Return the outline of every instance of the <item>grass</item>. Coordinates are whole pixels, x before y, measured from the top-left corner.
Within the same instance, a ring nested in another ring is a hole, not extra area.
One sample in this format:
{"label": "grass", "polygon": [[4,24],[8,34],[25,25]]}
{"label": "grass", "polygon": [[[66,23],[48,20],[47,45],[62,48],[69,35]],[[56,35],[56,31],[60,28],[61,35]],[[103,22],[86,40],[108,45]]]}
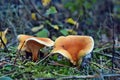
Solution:
{"label": "grass", "polygon": [[[111,73],[111,61],[109,61],[110,59],[104,56],[99,55],[96,53],[94,53],[94,55],[90,63],[78,69],[77,67],[71,66],[70,61],[64,58],[57,59],[57,55],[55,55],[51,56],[42,62],[38,64],[37,64],[34,62],[27,60],[22,61],[19,56],[17,59],[16,65],[13,65],[15,57],[16,57],[16,49],[15,47],[11,47],[10,49],[9,47],[9,52],[5,52],[2,50],[0,50],[0,63],[4,63],[5,61],[5,64],[4,65],[0,65],[0,76],[7,76],[13,78],[11,79],[27,80],[31,80],[31,79],[33,80],[39,78],[59,78],[68,76],[72,76],[91,75],[98,74],[102,73],[107,74]],[[96,80],[96,78],[93,78],[93,80]],[[100,79],[99,77],[98,79]]]}

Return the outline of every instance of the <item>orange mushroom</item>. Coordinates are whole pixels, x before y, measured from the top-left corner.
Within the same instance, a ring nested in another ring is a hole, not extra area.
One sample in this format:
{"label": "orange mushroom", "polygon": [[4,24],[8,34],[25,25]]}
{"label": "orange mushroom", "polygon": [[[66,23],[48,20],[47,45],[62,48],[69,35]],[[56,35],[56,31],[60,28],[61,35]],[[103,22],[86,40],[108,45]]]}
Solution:
{"label": "orange mushroom", "polygon": [[26,51],[32,53],[32,60],[34,61],[38,60],[38,54],[39,50],[45,46],[49,47],[54,45],[54,43],[51,39],[47,38],[40,38],[27,35],[21,35],[23,34],[19,35],[18,34],[19,45],[18,46],[18,50],[22,51]]}
{"label": "orange mushroom", "polygon": [[52,49],[51,54],[53,54],[58,53],[62,55],[68,59],[69,59],[72,64],[74,65],[78,65],[80,61],[80,63],[81,63],[83,56],[84,56],[90,53],[93,49],[94,45],[94,41],[92,37],[88,36],[82,36],[74,35],[71,35],[67,36],[62,36],[56,39],[55,42],[53,50]]}

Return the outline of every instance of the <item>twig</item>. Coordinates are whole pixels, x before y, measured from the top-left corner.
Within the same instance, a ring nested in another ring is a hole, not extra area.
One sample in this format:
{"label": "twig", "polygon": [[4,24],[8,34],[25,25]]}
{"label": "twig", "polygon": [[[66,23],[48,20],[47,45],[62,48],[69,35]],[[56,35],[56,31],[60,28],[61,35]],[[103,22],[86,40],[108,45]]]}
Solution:
{"label": "twig", "polygon": [[[96,75],[89,75],[83,76],[85,75],[77,76],[69,76],[58,78],[58,80],[62,80],[71,79],[91,79],[96,78],[100,78],[102,77],[98,74],[94,74]],[[102,76],[104,77],[102,78],[107,77],[120,77],[120,74],[103,74]]]}
{"label": "twig", "polygon": [[61,64],[59,63],[54,61],[49,61],[52,62],[48,64],[53,65],[64,67],[71,67],[63,64]]}
{"label": "twig", "polygon": [[[53,78],[53,80],[57,80],[55,79],[59,80],[63,80],[74,79],[74,80],[77,79],[89,79],[100,78],[101,80],[101,76],[99,74],[91,75],[86,75],[76,76],[70,75],[72,76],[67,76],[60,74],[58,74],[54,72],[52,73],[58,76],[63,76],[59,78]],[[104,80],[104,77],[120,77],[120,74],[106,74],[102,75],[103,77]],[[48,78],[44,78],[44,80],[46,79]],[[38,80],[38,79],[37,78],[37,80]]]}
{"label": "twig", "polygon": [[[102,65],[101,65],[97,63],[93,62],[89,62],[89,63],[94,65],[100,68],[100,69],[104,69],[103,68],[108,70],[111,71],[111,69],[110,69],[106,66],[104,65],[106,64]],[[114,71],[118,71],[118,74],[120,70],[119,69],[115,69],[112,71],[116,72]],[[99,71],[99,73],[100,73],[100,72]]]}
{"label": "twig", "polygon": [[104,68],[110,70],[110,69],[99,64],[94,62],[89,62],[89,63],[94,65],[100,68]]}
{"label": "twig", "polygon": [[[97,63],[93,62],[89,62],[89,63],[94,65],[100,68],[100,69],[104,69],[103,68],[111,71],[111,69],[110,69],[106,66],[104,65],[106,64],[101,65]],[[114,73],[116,71],[118,71],[119,74],[120,69],[113,68],[115,69],[113,69]]]}
{"label": "twig", "polygon": [[[97,53],[98,54],[106,56],[112,58],[112,55],[109,54]],[[114,57],[114,59],[116,59],[120,60],[120,58],[118,57]]]}
{"label": "twig", "polygon": [[8,49],[5,44],[1,37],[2,36],[1,34],[0,39],[5,48],[3,49],[8,52]]}
{"label": "twig", "polygon": [[102,51],[111,47],[103,47],[97,50],[93,50],[94,53]]}
{"label": "twig", "polygon": [[76,19],[76,24],[73,25],[72,31],[76,29],[75,28],[79,26],[78,21],[80,19],[80,15],[79,13],[77,20]]}
{"label": "twig", "polygon": [[46,59],[51,55],[53,54],[51,53],[48,54],[48,55],[41,60],[36,63],[37,64],[38,64]]}
{"label": "twig", "polygon": [[112,69],[114,69],[114,63],[115,51],[115,27],[114,29],[115,26],[113,24],[113,46],[112,59]]}
{"label": "twig", "polygon": [[115,26],[113,22],[113,20],[111,14],[112,11],[111,10],[109,6],[109,10],[110,14],[109,14],[111,25],[112,23],[111,27],[112,25],[112,33],[113,37],[112,35],[113,39],[112,37],[113,43],[113,44],[112,47],[113,45],[112,50],[112,71],[114,68],[114,63],[115,51]]}
{"label": "twig", "polygon": [[120,74],[104,74],[106,75],[102,75],[105,77],[120,77]]}
{"label": "twig", "polygon": [[113,43],[110,44],[110,42],[105,42],[107,43],[102,43],[102,45],[98,45],[93,51],[94,53],[102,51],[109,48],[112,48],[111,44]]}
{"label": "twig", "polygon": [[68,76],[59,78],[59,80],[72,79],[87,79],[98,78],[101,76],[97,75],[85,75],[87,76],[82,75],[80,76]]}
{"label": "twig", "polygon": [[[93,49],[93,52],[99,54],[112,58],[113,56],[109,54],[104,54],[99,52],[113,47],[114,46],[109,45],[105,46],[103,44],[102,46],[104,46],[104,47],[97,49],[97,47],[94,51]],[[120,58],[115,56],[114,55],[114,59],[116,59],[120,60]]]}
{"label": "twig", "polygon": [[20,50],[21,50],[25,42],[25,40],[19,50],[16,51],[16,53],[18,53],[15,58],[14,62],[14,66],[16,63],[16,58],[17,60],[19,53],[20,55]]}

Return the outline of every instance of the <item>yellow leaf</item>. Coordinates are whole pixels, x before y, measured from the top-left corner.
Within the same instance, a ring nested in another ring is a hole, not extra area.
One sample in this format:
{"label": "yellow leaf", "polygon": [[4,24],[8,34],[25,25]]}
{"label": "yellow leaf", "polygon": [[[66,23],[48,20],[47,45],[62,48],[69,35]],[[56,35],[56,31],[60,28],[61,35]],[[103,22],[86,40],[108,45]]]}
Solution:
{"label": "yellow leaf", "polygon": [[59,30],[59,26],[57,25],[52,26],[55,28],[53,29]]}
{"label": "yellow leaf", "polygon": [[31,17],[33,20],[37,20],[36,15],[35,13],[31,13]]}
{"label": "yellow leaf", "polygon": [[66,30],[70,33],[68,34],[75,35],[78,33],[72,29],[71,29]]}
{"label": "yellow leaf", "polygon": [[38,31],[44,27],[44,25],[41,25],[37,27],[34,27],[31,29],[33,32],[37,32]]}
{"label": "yellow leaf", "polygon": [[76,25],[78,23],[71,18],[67,18],[69,19],[66,19],[66,22],[71,24]]}
{"label": "yellow leaf", "polygon": [[42,5],[44,6],[48,6],[46,5],[50,4],[51,0],[42,0]]}
{"label": "yellow leaf", "polygon": [[[6,34],[8,30],[8,28],[4,31],[0,31],[0,36],[4,43],[6,44],[7,42]],[[4,46],[1,40],[0,41],[0,48],[4,48]]]}

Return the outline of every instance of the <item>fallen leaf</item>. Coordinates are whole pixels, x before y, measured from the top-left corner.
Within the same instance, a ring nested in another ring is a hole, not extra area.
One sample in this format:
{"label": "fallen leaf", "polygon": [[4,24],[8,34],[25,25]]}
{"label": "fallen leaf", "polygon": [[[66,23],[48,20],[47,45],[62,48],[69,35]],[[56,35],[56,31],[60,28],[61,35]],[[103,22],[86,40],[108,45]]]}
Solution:
{"label": "fallen leaf", "polygon": [[57,25],[53,25],[53,27],[54,29],[59,30],[59,26]]}
{"label": "fallen leaf", "polygon": [[33,27],[31,30],[34,32],[36,32],[45,27],[43,26],[45,25],[41,25],[37,27]]}
{"label": "fallen leaf", "polygon": [[50,4],[51,0],[42,0],[42,5],[44,6],[48,6],[46,5]]}
{"label": "fallen leaf", "polygon": [[53,6],[51,6],[46,12],[45,14],[48,15],[57,13],[57,11],[55,7]]}
{"label": "fallen leaf", "polygon": [[79,24],[74,20],[72,18],[69,18],[65,20],[67,21],[65,22],[75,25]]}
{"label": "fallen leaf", "polygon": [[68,35],[68,33],[67,29],[63,29],[59,31],[63,34],[61,35],[65,35],[64,36]]}
{"label": "fallen leaf", "polygon": [[31,13],[31,17],[33,20],[37,20],[36,15],[35,13]]}
{"label": "fallen leaf", "polygon": [[59,26],[57,25],[53,25],[50,21],[46,21],[46,23],[50,25],[51,27],[57,30],[59,30]]}
{"label": "fallen leaf", "polygon": [[76,35],[77,33],[75,30],[71,29],[67,29],[68,33],[72,35]]}
{"label": "fallen leaf", "polygon": [[49,35],[49,31],[46,29],[42,29],[42,30],[36,33],[35,35],[38,37],[48,37]]}
{"label": "fallen leaf", "polygon": [[[0,36],[6,46],[7,43],[7,40],[6,35],[8,31],[8,27],[5,31],[0,31]],[[0,41],[0,48],[4,48],[4,46],[1,40]]]}

